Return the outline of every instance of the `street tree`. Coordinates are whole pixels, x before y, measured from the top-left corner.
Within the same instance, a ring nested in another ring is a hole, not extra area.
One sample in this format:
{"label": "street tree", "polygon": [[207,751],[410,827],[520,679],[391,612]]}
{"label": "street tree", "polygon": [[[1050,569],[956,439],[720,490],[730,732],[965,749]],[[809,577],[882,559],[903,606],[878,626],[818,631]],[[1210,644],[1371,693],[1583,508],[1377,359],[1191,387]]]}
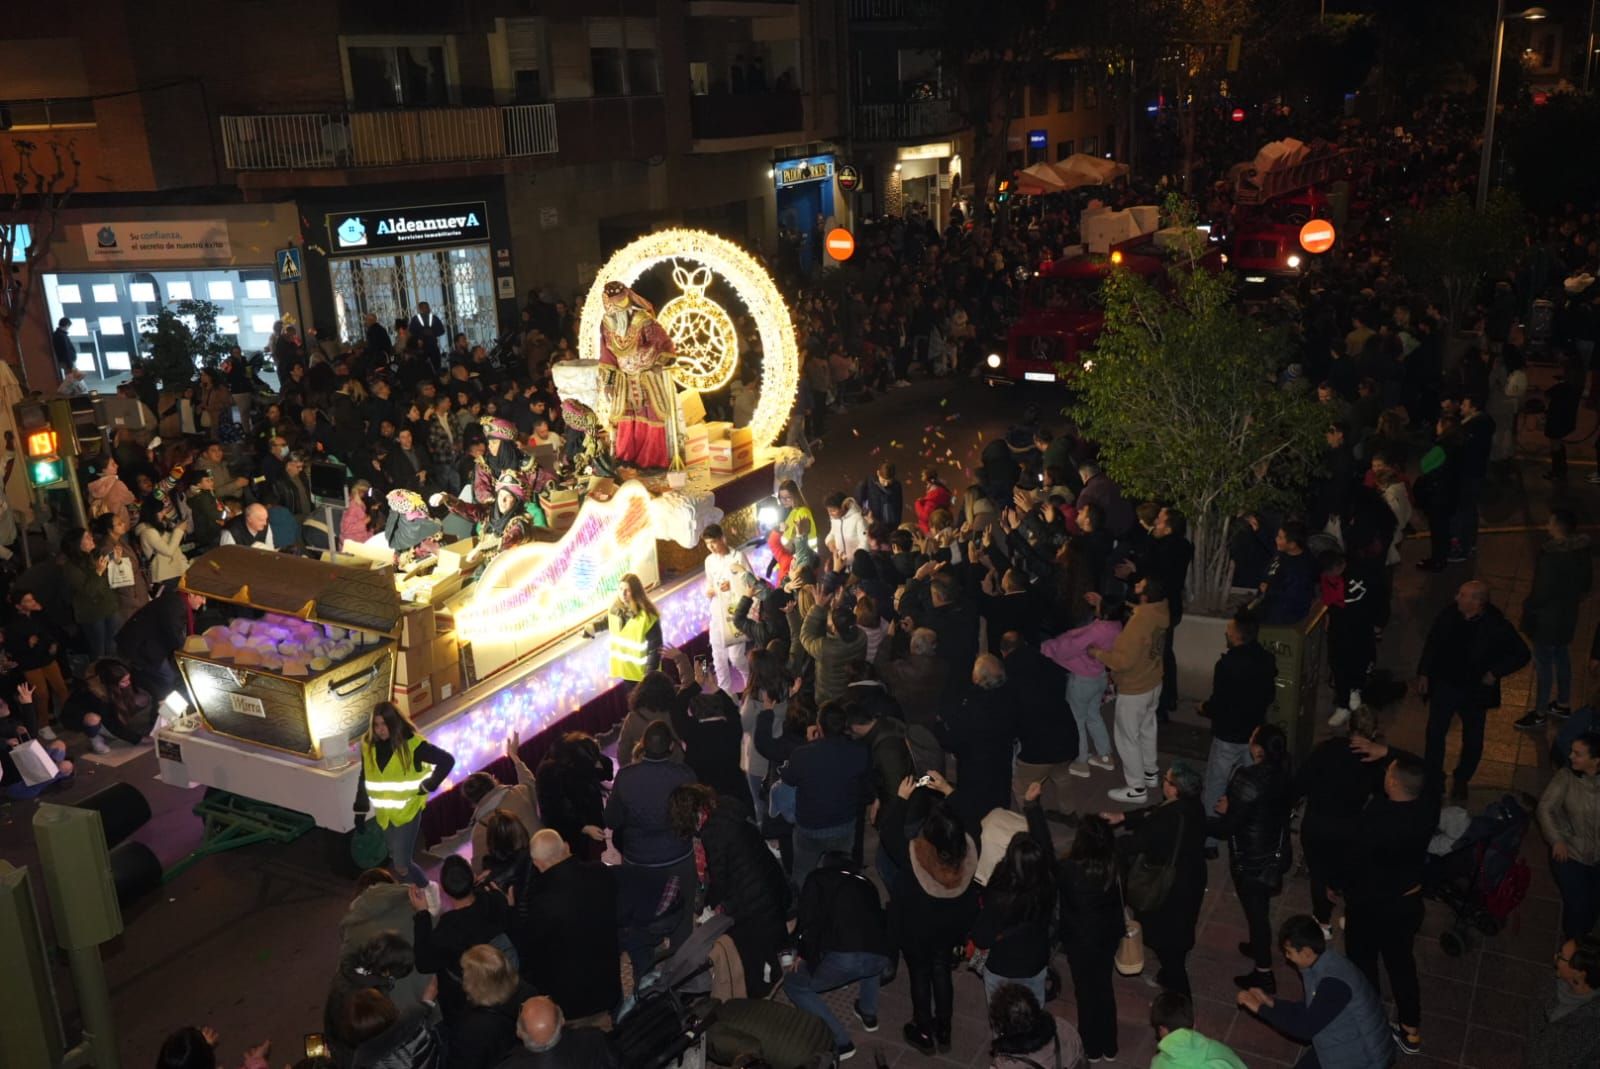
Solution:
{"label": "street tree", "polygon": [[1403,276],[1438,299],[1452,332],[1462,324],[1482,282],[1509,271],[1522,247],[1527,222],[1520,201],[1510,192],[1495,190],[1490,193],[1484,212],[1477,212],[1470,197],[1463,192],[1437,201],[1402,219],[1395,238],[1396,263]]}
{"label": "street tree", "polygon": [[62,210],[80,185],[81,164],[74,142],[49,141],[43,148],[29,139],[13,138],[11,144],[16,166],[0,180],[0,248],[0,326],[10,341],[10,359],[25,372],[23,357],[23,329],[37,284],[38,272],[58,229]]}
{"label": "street tree", "polygon": [[215,367],[229,351],[231,343],[218,327],[219,305],[206,300],[180,300],[172,307],[163,306],[158,312],[152,329],[141,333],[141,342],[147,352],[142,359],[164,390],[178,390],[192,383],[198,367]]}
{"label": "street tree", "polygon": [[1245,313],[1233,299],[1233,276],[1200,265],[1203,243],[1187,204],[1169,200],[1168,219],[1194,237],[1169,269],[1168,285],[1160,287],[1118,268],[1102,287],[1106,327],[1074,380],[1080,403],[1073,411],[1088,438],[1098,443],[1104,468],[1128,494],[1177,506],[1188,516],[1195,553],[1188,596],[1201,611],[1223,609],[1231,583],[1230,534],[1241,517],[1270,508],[1289,506],[1316,467],[1324,419],[1305,390],[1281,388],[1276,379],[1293,352],[1286,334]]}

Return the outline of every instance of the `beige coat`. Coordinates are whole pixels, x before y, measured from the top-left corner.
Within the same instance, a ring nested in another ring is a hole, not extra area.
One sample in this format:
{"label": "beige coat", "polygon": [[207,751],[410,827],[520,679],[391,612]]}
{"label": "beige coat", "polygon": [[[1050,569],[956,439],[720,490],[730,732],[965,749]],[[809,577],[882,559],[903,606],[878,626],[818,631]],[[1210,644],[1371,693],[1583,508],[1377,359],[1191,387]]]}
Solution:
{"label": "beige coat", "polygon": [[1567,846],[1572,860],[1589,866],[1600,862],[1600,776],[1579,775],[1565,768],[1558,771],[1542,793],[1537,808],[1537,815],[1542,833],[1551,847],[1563,842]]}
{"label": "beige coat", "polygon": [[1131,618],[1115,640],[1110,650],[1093,651],[1093,655],[1104,664],[1111,673],[1120,694],[1136,695],[1147,693],[1161,686],[1163,677],[1163,656],[1170,619],[1168,604],[1164,601],[1140,604],[1134,608]]}

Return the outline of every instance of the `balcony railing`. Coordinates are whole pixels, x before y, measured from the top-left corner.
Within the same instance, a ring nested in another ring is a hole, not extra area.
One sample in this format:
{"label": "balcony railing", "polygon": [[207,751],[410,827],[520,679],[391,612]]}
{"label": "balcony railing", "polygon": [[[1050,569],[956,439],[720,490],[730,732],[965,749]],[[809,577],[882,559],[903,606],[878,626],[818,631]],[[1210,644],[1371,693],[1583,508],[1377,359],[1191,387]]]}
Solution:
{"label": "balcony railing", "polygon": [[927,22],[934,17],[939,6],[936,0],[849,0],[848,18],[853,22]]}
{"label": "balcony railing", "polygon": [[949,101],[937,99],[886,104],[871,104],[857,105],[854,110],[854,138],[866,141],[897,141],[948,135],[961,127],[965,121],[954,109]]}
{"label": "balcony railing", "polygon": [[232,170],[267,170],[369,167],[463,161],[552,154],[558,151],[557,123],[553,104],[519,106],[223,116],[221,122],[226,164]]}

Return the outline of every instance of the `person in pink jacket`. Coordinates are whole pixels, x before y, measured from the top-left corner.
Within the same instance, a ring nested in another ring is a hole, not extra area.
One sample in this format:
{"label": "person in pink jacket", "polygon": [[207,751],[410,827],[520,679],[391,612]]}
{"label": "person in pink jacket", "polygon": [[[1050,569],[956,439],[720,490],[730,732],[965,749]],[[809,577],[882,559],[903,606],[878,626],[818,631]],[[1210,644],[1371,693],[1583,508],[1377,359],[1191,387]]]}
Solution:
{"label": "person in pink jacket", "polygon": [[1121,630],[1122,602],[1118,599],[1103,596],[1098,606],[1096,620],[1045,641],[1040,647],[1042,653],[1070,673],[1066,695],[1078,728],[1080,757],[1069,766],[1069,774],[1084,778],[1091,776],[1091,767],[1111,771],[1115,769],[1112,746],[1101,710],[1107,683],[1106,669],[1103,664],[1089,653],[1090,648],[1110,648]]}

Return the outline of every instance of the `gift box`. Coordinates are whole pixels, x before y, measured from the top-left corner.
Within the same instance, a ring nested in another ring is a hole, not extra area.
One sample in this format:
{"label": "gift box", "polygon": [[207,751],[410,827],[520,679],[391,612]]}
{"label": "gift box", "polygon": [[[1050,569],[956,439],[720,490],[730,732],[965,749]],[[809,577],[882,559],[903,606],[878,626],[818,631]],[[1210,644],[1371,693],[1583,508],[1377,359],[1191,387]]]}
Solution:
{"label": "gift box", "polygon": [[751,432],[745,428],[732,429],[728,436],[710,442],[709,447],[710,468],[714,474],[732,474],[750,468],[753,463],[753,440]]}
{"label": "gift box", "polygon": [[708,429],[706,424],[702,423],[690,426],[686,429],[684,459],[686,465],[700,465],[709,463],[708,436]]}

